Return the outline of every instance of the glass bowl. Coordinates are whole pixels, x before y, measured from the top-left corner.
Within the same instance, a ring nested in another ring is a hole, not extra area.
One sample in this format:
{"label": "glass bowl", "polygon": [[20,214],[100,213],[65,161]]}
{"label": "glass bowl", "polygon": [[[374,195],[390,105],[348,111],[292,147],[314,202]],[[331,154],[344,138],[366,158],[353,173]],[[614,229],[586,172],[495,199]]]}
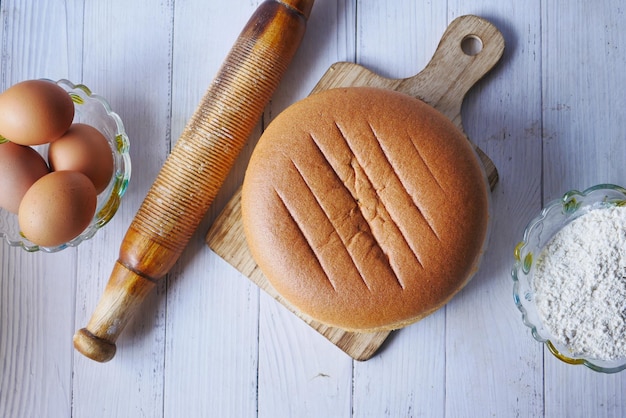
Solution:
{"label": "glass bowl", "polygon": [[567,347],[558,343],[542,323],[535,301],[532,283],[535,270],[535,264],[543,249],[555,234],[572,221],[594,209],[626,205],[626,189],[612,184],[601,184],[580,192],[575,190],[565,193],[562,198],[549,203],[526,227],[522,241],[517,244],[514,251],[514,265],[512,271],[514,286],[513,294],[515,303],[522,314],[523,323],[529,328],[535,340],[545,344],[551,353],[559,359],[570,364],[582,364],[595,371],[606,373],[614,373],[626,369],[626,358],[610,361],[601,360],[574,355]]}
{"label": "glass bowl", "polygon": [[[91,125],[100,131],[108,140],[114,159],[114,171],[107,188],[98,195],[96,211],[94,217],[89,225],[80,235],[68,242],[54,247],[45,247],[34,244],[25,238],[20,232],[17,215],[0,208],[0,238],[7,244],[14,247],[20,247],[29,252],[41,251],[48,252],[55,252],[78,245],[82,242],[93,237],[97,231],[110,221],[117,211],[130,179],[131,171],[131,163],[129,153],[129,141],[121,119],[111,108],[105,99],[91,92],[89,88],[82,84],[75,85],[67,80],[63,79],[55,82],[67,92],[73,100],[75,109],[74,123],[83,123]],[[48,145],[33,146],[47,161],[47,151]],[[7,141],[0,137],[0,142]]]}

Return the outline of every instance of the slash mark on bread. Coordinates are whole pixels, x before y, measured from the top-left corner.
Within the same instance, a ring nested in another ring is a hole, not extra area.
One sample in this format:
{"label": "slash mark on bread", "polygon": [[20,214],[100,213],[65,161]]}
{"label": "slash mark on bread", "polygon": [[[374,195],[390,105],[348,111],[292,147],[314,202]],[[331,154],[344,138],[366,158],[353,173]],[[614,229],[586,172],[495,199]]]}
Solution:
{"label": "slash mark on bread", "polygon": [[324,274],[328,282],[336,293],[337,289],[330,276],[320,259],[314,247],[311,243],[300,222],[296,219],[294,215],[294,211],[289,206],[284,198],[281,194],[279,190],[274,189],[274,191],[280,203],[281,203],[289,217],[292,223],[297,226],[299,232],[302,238],[302,241],[306,243],[308,247],[309,251],[314,257],[316,262],[320,269]]}
{"label": "slash mark on bread", "polygon": [[407,130],[406,134],[413,148],[417,154],[424,165],[426,169],[434,181],[442,192],[446,193],[446,192],[443,186],[429,164],[420,151],[417,145],[413,140],[413,138]]}
{"label": "slash mark on bread", "polygon": [[[383,189],[375,187],[374,183],[370,177],[361,160],[359,155],[356,153],[349,140],[337,122],[335,120],[335,125],[346,145],[354,157],[352,163],[355,176],[358,177],[357,172],[361,173],[364,181],[368,183],[366,189],[371,190],[376,194],[376,206],[369,218],[364,210],[363,214],[373,232],[376,230],[373,226],[373,222],[378,219],[383,223],[391,222],[391,226],[386,228],[395,229],[404,241],[418,265],[424,269],[424,264],[415,250],[410,244],[404,232],[398,223],[393,217],[386,206],[380,194]],[[396,278],[403,289],[406,285],[401,281],[399,271],[394,268]],[[360,200],[358,190],[351,190],[354,200]],[[381,245],[382,250],[386,249]],[[384,251],[386,255],[389,252]],[[378,238],[377,241],[380,245]]]}
{"label": "slash mark on bread", "polygon": [[[367,289],[371,292],[372,290],[366,279],[363,269],[357,262],[353,253],[350,249],[351,245],[350,244],[357,235],[345,236],[340,231],[334,217],[330,215],[317,194],[312,189],[309,181],[305,175],[305,171],[298,167],[297,163],[292,158],[291,163],[299,176],[307,187],[306,189],[313,197],[328,223],[332,226],[333,230],[332,233],[336,235],[343,246],[343,248],[349,256],[351,262],[353,266],[359,273],[360,277]],[[313,143],[318,148],[321,157],[329,168],[337,175],[330,163],[321,151],[311,135],[311,139]],[[302,235],[306,237],[306,231],[303,231],[303,226],[297,222],[296,223]],[[371,230],[367,230],[367,234],[371,236]],[[296,218],[290,213],[292,220]],[[328,272],[326,276],[330,276]],[[378,245],[378,244],[375,240],[375,244]],[[338,181],[340,182],[337,176]]]}
{"label": "slash mark on bread", "polygon": [[[383,145],[385,142],[380,140],[381,136],[377,133],[372,124],[368,122],[368,126],[382,154],[385,158],[385,162],[388,166],[391,172],[406,195],[411,201],[419,214],[423,219],[425,223],[436,238],[441,242],[441,238],[433,226],[432,221],[426,217],[422,208],[416,199],[414,195],[411,194],[407,188],[405,183],[400,176],[399,172],[395,168],[391,160],[388,149],[387,151]],[[437,184],[441,187],[430,169],[429,169],[418,150],[418,154],[427,168],[430,174],[434,179]],[[406,240],[409,245],[413,240]],[[412,249],[415,254],[417,254],[417,250]],[[417,147],[415,147],[416,151]]]}

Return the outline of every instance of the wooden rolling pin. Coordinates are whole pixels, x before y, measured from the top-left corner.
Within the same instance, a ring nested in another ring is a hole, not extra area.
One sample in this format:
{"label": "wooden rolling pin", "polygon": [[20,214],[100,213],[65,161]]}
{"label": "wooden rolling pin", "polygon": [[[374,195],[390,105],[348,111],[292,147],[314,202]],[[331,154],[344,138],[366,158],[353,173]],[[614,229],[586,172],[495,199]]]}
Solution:
{"label": "wooden rolling pin", "polygon": [[144,300],[146,296],[174,265],[214,199],[242,148],[250,135],[302,40],[314,0],[268,0],[260,5],[242,31],[174,147],[133,220],[122,242],[119,256],[105,290],[87,326],[76,333],[73,341],[76,349],[93,360],[104,362],[114,357],[116,349],[115,342],[125,326]]}

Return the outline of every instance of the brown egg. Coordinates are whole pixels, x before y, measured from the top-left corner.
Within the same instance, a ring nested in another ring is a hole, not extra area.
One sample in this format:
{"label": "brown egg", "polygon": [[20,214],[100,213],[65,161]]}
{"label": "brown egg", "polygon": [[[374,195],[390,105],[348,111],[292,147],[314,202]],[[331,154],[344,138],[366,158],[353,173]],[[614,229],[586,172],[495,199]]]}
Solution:
{"label": "brown egg", "polygon": [[42,156],[36,151],[30,147],[20,145],[10,142],[0,143],[0,207],[17,214],[20,203],[27,190],[40,178],[49,172],[48,166]]}
{"label": "brown egg", "polygon": [[73,102],[68,93],[54,82],[43,80],[27,80],[14,85],[0,94],[0,135],[15,143],[23,145],[36,145],[48,143],[60,137],[70,126],[73,120],[75,110]]}
{"label": "brown egg", "polygon": [[54,247],[67,242],[78,236],[90,223],[95,213],[97,202],[95,187],[89,178],[80,172],[68,171],[58,171],[49,173],[34,183],[24,196],[19,208],[18,219],[21,231],[27,239],[38,245],[46,247]]}
{"label": "brown egg", "polygon": [[48,152],[48,159],[50,166],[53,171],[69,170],[81,172],[91,179],[99,195],[108,185],[113,175],[113,157],[112,150],[107,140],[99,130],[89,125],[75,122],[64,135],[50,144]]}

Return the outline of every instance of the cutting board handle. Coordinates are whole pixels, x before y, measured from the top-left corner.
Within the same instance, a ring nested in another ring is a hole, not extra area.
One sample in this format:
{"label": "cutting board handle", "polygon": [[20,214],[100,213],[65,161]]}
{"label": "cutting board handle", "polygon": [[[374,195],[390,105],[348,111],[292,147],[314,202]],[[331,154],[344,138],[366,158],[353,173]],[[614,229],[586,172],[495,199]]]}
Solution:
{"label": "cutting board handle", "polygon": [[[505,47],[504,38],[498,29],[487,20],[473,15],[466,15],[457,18],[447,27],[431,60],[421,72],[408,78],[394,79],[383,77],[358,64],[349,62],[339,62],[332,65],[312,90],[312,94],[332,88],[343,87],[369,86],[398,91],[422,100],[441,112],[451,120],[465,134],[462,122],[461,109],[465,96],[472,86],[491,70],[501,58]],[[489,157],[480,148],[474,147],[484,167],[491,189],[495,188],[498,181],[497,169]]]}
{"label": "cutting board handle", "polygon": [[499,62],[504,50],[505,42],[501,33],[495,26],[485,19],[472,15],[466,15],[457,18],[448,26],[431,60],[419,74],[402,80],[397,89],[407,94],[418,97],[436,108],[447,116],[462,130],[461,109],[464,97],[471,88]]}

